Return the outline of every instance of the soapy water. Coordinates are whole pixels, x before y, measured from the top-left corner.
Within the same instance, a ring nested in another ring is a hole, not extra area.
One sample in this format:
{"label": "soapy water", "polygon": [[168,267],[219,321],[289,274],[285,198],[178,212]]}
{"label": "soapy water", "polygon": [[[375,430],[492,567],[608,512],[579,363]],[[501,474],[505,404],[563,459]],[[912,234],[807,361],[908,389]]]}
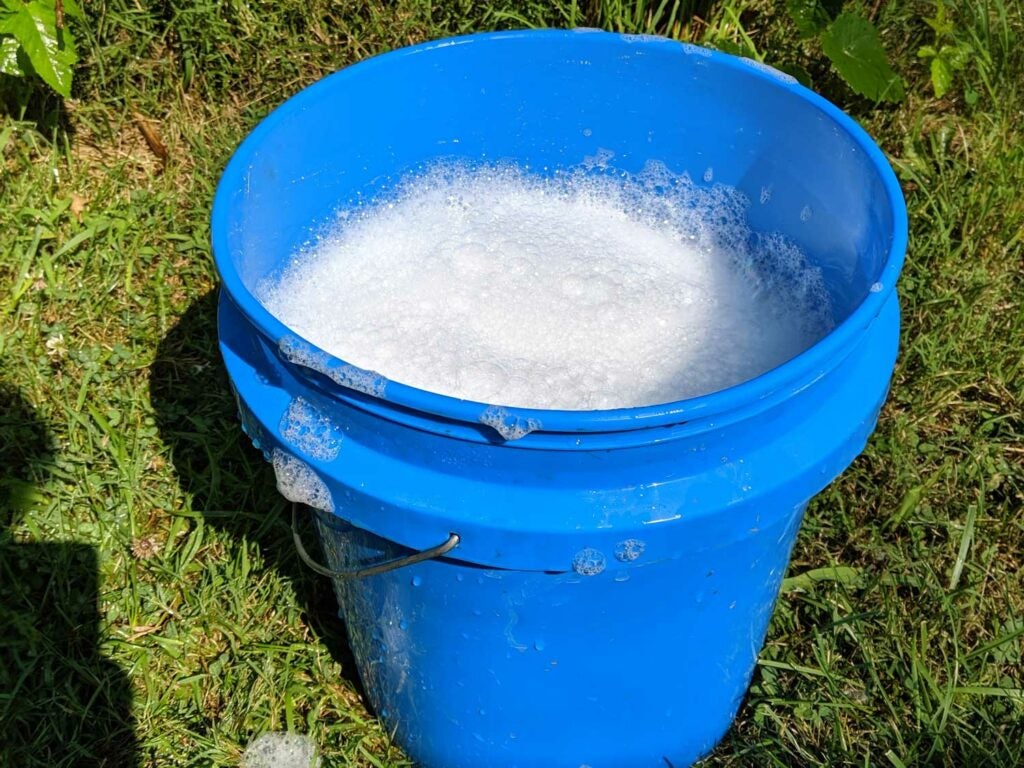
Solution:
{"label": "soapy water", "polygon": [[279,431],[282,439],[312,458],[324,461],[334,460],[340,451],[342,438],[340,431],[328,415],[302,397],[297,397],[289,405],[282,417],[279,426]]}
{"label": "soapy water", "polygon": [[497,406],[488,406],[478,418],[479,422],[494,429],[506,440],[515,440],[520,439],[531,432],[542,428],[542,424],[539,419],[519,417],[508,410]]}
{"label": "soapy water", "polygon": [[308,464],[280,449],[274,449],[271,460],[275,473],[278,491],[288,500],[327,512],[334,512],[332,496],[323,479]]}
{"label": "soapy water", "polygon": [[241,768],[318,768],[322,765],[316,745],[308,736],[299,733],[279,732],[266,732],[256,737],[246,748],[241,759]]}
{"label": "soapy water", "polygon": [[[752,232],[745,218],[751,202],[739,191],[721,184],[699,183],[652,162],[638,175],[615,170],[611,151],[599,150],[578,168],[544,178],[512,165],[435,164],[407,176],[369,202],[350,206],[283,269],[258,285],[257,296],[295,335],[281,342],[285,358],[323,373],[342,385],[380,396],[389,380],[476,402],[529,408],[587,410],[638,406],[669,402],[715,391],[757,376],[801,352],[827,333],[834,323],[820,270],[809,265],[799,249],[780,235]],[[480,419],[511,439],[540,426],[518,423],[500,409],[484,409]],[[338,367],[303,339],[348,363]]]}
{"label": "soapy water", "polygon": [[603,572],[606,566],[606,559],[603,553],[597,549],[589,548],[584,548],[576,553],[572,561],[573,569],[577,574],[584,576],[595,576]]}
{"label": "soapy water", "polygon": [[643,541],[632,538],[621,542],[616,546],[615,553],[615,558],[623,562],[632,562],[638,559],[644,552],[647,546]]}
{"label": "soapy water", "polygon": [[311,347],[300,339],[292,337],[285,337],[279,341],[279,349],[284,357],[291,362],[311,369],[331,379],[340,385],[367,394],[379,397],[383,396],[386,388],[386,379],[374,371],[343,363],[332,366],[329,356],[322,351]]}

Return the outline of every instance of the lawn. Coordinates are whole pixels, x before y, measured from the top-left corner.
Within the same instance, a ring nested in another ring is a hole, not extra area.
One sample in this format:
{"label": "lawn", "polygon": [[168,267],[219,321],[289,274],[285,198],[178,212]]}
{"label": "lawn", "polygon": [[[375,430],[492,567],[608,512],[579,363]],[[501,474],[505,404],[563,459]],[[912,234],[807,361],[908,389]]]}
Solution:
{"label": "lawn", "polygon": [[[1015,0],[945,0],[952,28],[936,41],[934,2],[890,0],[846,4],[874,18],[907,94],[899,103],[878,104],[853,94],[826,64],[816,43],[801,44],[781,2],[742,0],[697,3],[695,19],[644,16],[660,3],[576,3],[277,0],[92,0],[77,30],[80,56],[72,100],[0,78],[0,499],[0,766],[234,766],[251,738],[267,729],[308,732],[321,747],[326,766],[395,767],[409,764],[362,701],[329,584],[304,569],[294,552],[272,472],[241,433],[215,345],[215,277],[208,239],[208,215],[215,183],[233,149],[259,119],[288,96],[331,71],[380,51],[444,35],[504,26],[583,22],[629,31],[659,31],[807,70],[819,89],[858,119],[887,152],[908,197],[911,239],[900,291],[904,317],[901,353],[889,398],[869,447],[847,472],[811,503],[753,683],[733,728],[703,766],[1015,766],[1024,764],[1024,176],[1024,8]],[[943,97],[935,97],[921,47],[960,44],[965,58]]]}

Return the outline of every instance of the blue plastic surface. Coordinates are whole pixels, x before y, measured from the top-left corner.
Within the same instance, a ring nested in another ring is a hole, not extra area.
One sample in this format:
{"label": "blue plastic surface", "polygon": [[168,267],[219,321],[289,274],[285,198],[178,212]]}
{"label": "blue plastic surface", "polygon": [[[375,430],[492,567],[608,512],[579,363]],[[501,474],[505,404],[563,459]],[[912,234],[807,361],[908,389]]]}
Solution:
{"label": "blue plastic surface", "polygon": [[[348,68],[301,92],[260,124],[232,158],[215,198],[212,239],[223,286],[220,310],[221,347],[246,430],[262,449],[299,458],[326,483],[335,512],[318,514],[324,551],[332,567],[360,564],[438,544],[454,531],[463,538],[451,557],[336,587],[362,678],[377,712],[405,749],[426,768],[465,766],[632,768],[688,764],[711,749],[730,723],[750,679],[805,504],[862,451],[886,393],[897,350],[899,311],[894,288],[906,245],[905,209],[897,181],[880,151],[847,115],[784,76],[744,60],[665,40],[591,32],[538,31],[473,36],[402,49]],[[698,180],[711,167],[715,181],[737,186],[752,199],[749,218],[755,229],[789,235],[823,269],[840,323],[832,333],[801,355],[756,379],[705,397],[645,408],[584,412],[508,409],[508,420],[541,425],[520,440],[506,442],[478,420],[488,404],[457,400],[388,381],[375,396],[337,385],[346,365],[295,339],[250,293],[261,279],[273,275],[335,210],[423,162],[442,157],[515,161],[542,173],[577,164],[600,149],[614,152],[613,165],[634,172],[653,159]],[[287,429],[289,411],[298,405],[325,427],[336,450],[325,456]],[[297,344],[319,372],[292,361]]]}

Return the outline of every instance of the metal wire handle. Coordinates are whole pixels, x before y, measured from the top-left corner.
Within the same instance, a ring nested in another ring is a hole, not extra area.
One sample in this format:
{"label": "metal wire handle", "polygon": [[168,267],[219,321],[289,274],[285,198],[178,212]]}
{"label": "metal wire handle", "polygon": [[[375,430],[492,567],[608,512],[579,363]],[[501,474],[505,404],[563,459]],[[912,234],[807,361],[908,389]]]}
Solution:
{"label": "metal wire handle", "polygon": [[349,579],[359,579],[387,572],[428,560],[440,557],[457,547],[460,541],[460,536],[452,532],[446,541],[436,546],[405,556],[364,568],[345,571],[332,570],[315,561],[308,553],[298,531],[297,522],[299,503],[293,501],[291,525],[294,543],[301,560],[313,571],[328,578]]}

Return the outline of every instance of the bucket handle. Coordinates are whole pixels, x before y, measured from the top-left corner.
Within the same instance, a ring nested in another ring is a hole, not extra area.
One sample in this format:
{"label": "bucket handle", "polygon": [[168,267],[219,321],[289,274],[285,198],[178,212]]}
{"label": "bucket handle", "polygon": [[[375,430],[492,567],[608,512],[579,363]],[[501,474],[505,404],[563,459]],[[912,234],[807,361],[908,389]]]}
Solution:
{"label": "bucket handle", "polygon": [[346,580],[359,579],[384,573],[445,555],[459,544],[461,536],[452,532],[442,544],[406,556],[387,561],[365,568],[341,571],[328,568],[315,561],[306,550],[298,530],[297,522],[299,503],[293,501],[292,508],[291,525],[294,543],[299,557],[311,570],[326,577]]}

